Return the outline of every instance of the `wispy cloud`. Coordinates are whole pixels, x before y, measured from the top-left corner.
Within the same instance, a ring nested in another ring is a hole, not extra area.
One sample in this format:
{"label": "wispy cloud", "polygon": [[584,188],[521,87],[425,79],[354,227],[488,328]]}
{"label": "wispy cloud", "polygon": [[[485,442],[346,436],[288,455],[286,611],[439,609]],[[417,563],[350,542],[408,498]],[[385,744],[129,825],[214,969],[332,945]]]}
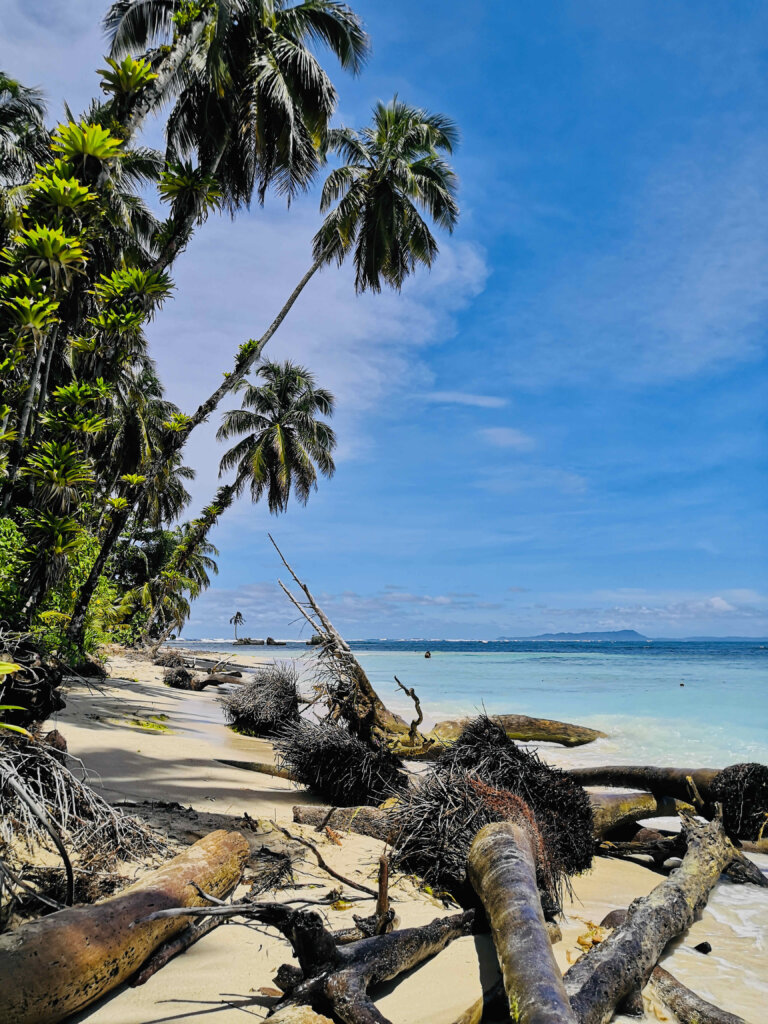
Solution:
{"label": "wispy cloud", "polygon": [[507,400],[501,397],[463,392],[446,390],[429,392],[425,393],[420,396],[424,401],[432,403],[460,405],[481,408],[501,408],[507,405]]}
{"label": "wispy cloud", "polygon": [[479,434],[491,444],[497,447],[512,449],[519,451],[531,451],[537,446],[534,438],[518,429],[507,427],[492,427],[480,430]]}

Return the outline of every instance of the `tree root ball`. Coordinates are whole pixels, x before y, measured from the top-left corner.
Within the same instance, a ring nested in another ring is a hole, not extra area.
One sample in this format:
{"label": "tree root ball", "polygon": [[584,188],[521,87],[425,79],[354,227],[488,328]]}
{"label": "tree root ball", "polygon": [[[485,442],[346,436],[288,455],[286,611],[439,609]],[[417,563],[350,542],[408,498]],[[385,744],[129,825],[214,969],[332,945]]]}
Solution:
{"label": "tree root ball", "polygon": [[753,842],[768,833],[768,767],[759,763],[741,763],[724,768],[713,780],[711,791],[715,800],[723,805],[723,817],[725,830],[730,835]]}
{"label": "tree root ball", "polygon": [[368,745],[334,723],[301,720],[280,732],[275,742],[280,766],[292,772],[299,781],[327,802],[335,806],[349,806],[380,803],[386,799],[402,792],[407,786],[408,780],[399,758],[382,747]]}
{"label": "tree root ball", "polygon": [[480,829],[488,824],[511,820],[524,828],[532,838],[536,852],[537,881],[545,908],[553,913],[559,906],[563,875],[562,869],[551,861],[549,850],[532,811],[521,798],[511,792],[498,789],[459,767],[448,771],[429,771],[405,794],[389,812],[394,827],[393,860],[400,869],[417,874],[431,885],[447,891],[461,902],[472,899],[467,880],[467,858],[472,841]]}
{"label": "tree root ball", "polygon": [[166,668],[163,677],[164,684],[172,688],[189,690],[198,689],[194,685],[194,678],[192,673],[187,669],[183,667]]}
{"label": "tree root ball", "polygon": [[299,714],[298,671],[292,662],[276,662],[271,665],[264,665],[235,690],[221,698],[225,716],[229,724],[238,732],[253,736],[264,736],[273,735],[282,728],[298,720]]}
{"label": "tree root ball", "polygon": [[184,667],[186,663],[185,659],[181,654],[174,652],[168,651],[159,653],[153,660],[153,664],[160,667],[169,668],[173,668]]}
{"label": "tree root ball", "polygon": [[464,879],[464,861],[474,835],[484,824],[509,819],[499,801],[478,801],[477,787],[469,784],[470,778],[520,798],[530,808],[543,841],[552,877],[557,879],[586,870],[591,865],[594,851],[592,808],[585,790],[564,772],[543,763],[535,753],[521,748],[508,738],[502,727],[484,715],[467,724],[453,747],[444,754],[394,812],[398,819],[400,839],[398,845],[401,864],[442,884]]}

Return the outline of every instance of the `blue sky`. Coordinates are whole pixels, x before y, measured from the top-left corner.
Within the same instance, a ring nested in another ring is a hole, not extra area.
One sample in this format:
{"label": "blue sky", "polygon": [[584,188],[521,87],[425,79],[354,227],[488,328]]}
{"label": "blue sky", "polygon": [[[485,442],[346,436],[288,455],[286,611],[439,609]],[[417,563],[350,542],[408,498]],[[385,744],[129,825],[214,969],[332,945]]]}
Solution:
{"label": "blue sky", "polygon": [[[355,298],[348,271],[328,269],[312,282],[268,352],[304,362],[337,394],[338,471],[308,503],[277,519],[243,501],[215,532],[222,570],[210,591],[197,602],[186,636],[223,636],[237,607],[252,635],[295,635],[299,630],[274,583],[280,567],[265,535],[270,530],[348,636],[492,637],[556,630],[634,628],[653,636],[768,634],[766,583],[766,315],[768,311],[768,9],[760,3],[488,0],[480,3],[356,3],[372,36],[375,55],[356,81],[332,72],[340,92],[339,120],[363,124],[373,102],[397,92],[408,101],[450,114],[460,125],[461,224],[430,273],[418,273],[400,295]],[[209,220],[176,265],[177,296],[152,327],[152,348],[172,398],[187,409],[205,395],[240,341],[260,333],[309,263],[309,243],[318,222],[316,193],[285,209],[276,198],[236,220]],[[3,64],[11,74],[46,88],[55,114],[63,96],[78,110],[95,93],[102,46],[97,23],[105,4],[5,0],[0,15]],[[205,501],[216,485],[214,424],[189,444],[189,461],[197,467],[196,505]]]}

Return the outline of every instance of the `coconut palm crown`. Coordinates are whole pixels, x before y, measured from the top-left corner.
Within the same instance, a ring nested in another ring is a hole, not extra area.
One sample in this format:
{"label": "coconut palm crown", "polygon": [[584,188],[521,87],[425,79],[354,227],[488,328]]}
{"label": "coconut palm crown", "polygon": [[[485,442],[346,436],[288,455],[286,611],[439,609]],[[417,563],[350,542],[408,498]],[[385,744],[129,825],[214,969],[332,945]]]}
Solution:
{"label": "coconut palm crown", "polygon": [[235,491],[239,494],[248,484],[253,502],[257,501],[266,493],[269,510],[275,514],[286,510],[291,491],[302,504],[306,504],[312,490],[317,488],[317,471],[330,478],[335,470],[332,452],[336,444],[335,434],[327,423],[317,418],[318,414],[328,416],[333,414],[334,398],[329,391],[317,387],[314,376],[305,368],[287,361],[283,363],[268,362],[260,366],[258,373],[263,383],[245,385],[242,408],[226,412],[217,436],[220,440],[245,435],[221,458],[220,475],[236,467]]}
{"label": "coconut palm crown", "polygon": [[407,277],[420,264],[431,267],[439,249],[425,217],[451,233],[460,214],[456,200],[457,177],[443,155],[451,154],[458,140],[458,130],[451,118],[406,104],[396,97],[390,102],[375,105],[371,124],[360,131],[343,128],[330,130],[325,137],[325,153],[336,153],[345,163],[331,171],[322,190],[321,211],[328,214],[314,241],[315,259],[341,264],[351,251],[354,255],[356,290],[380,292],[383,282],[399,290]]}

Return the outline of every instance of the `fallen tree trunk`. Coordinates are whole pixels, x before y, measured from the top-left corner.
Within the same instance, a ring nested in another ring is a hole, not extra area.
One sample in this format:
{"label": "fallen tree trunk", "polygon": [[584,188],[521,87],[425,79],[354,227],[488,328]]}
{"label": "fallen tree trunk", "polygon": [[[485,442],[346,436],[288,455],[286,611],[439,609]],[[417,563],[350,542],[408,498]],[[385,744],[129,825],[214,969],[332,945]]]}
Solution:
{"label": "fallen tree trunk", "polygon": [[182,906],[194,907],[206,903],[190,882],[219,898],[228,895],[237,884],[249,852],[247,840],[238,833],[219,830],[208,835],[163,866],[119,894],[97,904],[69,908],[24,925],[0,937],[0,986],[3,1018],[16,1024],[54,1024],[92,1002],[127,979],[159,944],[189,925],[189,916],[150,922],[140,920],[160,909]]}
{"label": "fallen tree trunk", "polygon": [[216,759],[217,762],[226,766],[259,773],[274,777],[282,778],[291,781],[298,782],[297,777],[290,771],[273,764],[261,762],[244,761],[223,759]]}
{"label": "fallen tree trunk", "polygon": [[705,802],[712,802],[711,784],[721,770],[710,768],[685,768],[642,766],[604,766],[598,767],[570,769],[569,774],[583,786],[602,786],[646,790],[660,797],[670,796],[689,802],[693,801],[690,779]]}
{"label": "fallen tree trunk", "polygon": [[292,810],[294,822],[323,828],[329,825],[334,828],[354,832],[387,842],[391,839],[393,827],[386,811],[375,807],[364,806],[336,808],[325,805],[295,805]]}
{"label": "fallen tree trunk", "polygon": [[612,831],[628,824],[648,818],[669,817],[677,817],[681,810],[694,810],[690,805],[669,797],[657,797],[650,793],[610,794],[596,794],[590,793],[589,798],[593,809],[594,829],[597,838],[602,838]]}
{"label": "fallen tree trunk", "polygon": [[500,965],[512,1017],[518,1024],[576,1024],[560,971],[552,953],[549,935],[542,911],[536,876],[536,851],[529,831],[514,822],[499,822],[487,825],[478,832],[470,849],[467,863],[470,882],[482,901],[488,917]]}
{"label": "fallen tree trunk", "polygon": [[719,818],[705,824],[698,823],[691,814],[683,814],[683,828],[686,836],[687,850],[680,868],[645,897],[636,900],[628,909],[626,919],[605,941],[594,947],[570,968],[564,977],[565,987],[579,1024],[607,1024],[619,1004],[627,997],[643,988],[669,941],[690,927],[699,911],[705,904],[723,870],[734,858],[735,850],[725,833]]}
{"label": "fallen tree trunk", "polygon": [[652,991],[674,1014],[680,1024],[748,1024],[744,1019],[726,1011],[705,1000],[689,989],[663,968],[657,966],[651,974],[650,987]]}
{"label": "fallen tree trunk", "polygon": [[[511,714],[489,715],[491,720],[501,725],[509,738],[518,741],[537,741],[550,742],[569,747],[575,747],[589,743],[606,735],[601,731],[577,725],[551,720]],[[428,736],[436,741],[433,757],[440,756],[441,746],[450,745],[454,742],[470,719],[461,719],[438,722]]]}

